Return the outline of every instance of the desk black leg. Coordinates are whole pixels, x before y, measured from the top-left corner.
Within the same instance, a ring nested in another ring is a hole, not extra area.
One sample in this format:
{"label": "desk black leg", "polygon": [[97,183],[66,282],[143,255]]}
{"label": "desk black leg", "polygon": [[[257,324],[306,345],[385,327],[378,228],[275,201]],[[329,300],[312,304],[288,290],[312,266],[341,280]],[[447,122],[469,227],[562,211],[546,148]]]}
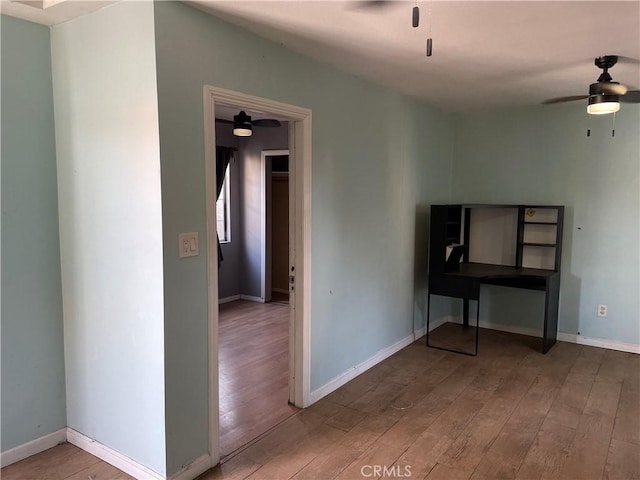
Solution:
{"label": "desk black leg", "polygon": [[426,333],[426,345],[429,346],[429,340],[430,320],[430,293],[428,293],[427,296],[427,312]]}
{"label": "desk black leg", "polygon": [[558,323],[559,295],[560,281],[560,275],[556,274],[547,279],[545,291],[545,306],[544,323],[542,349],[542,353],[547,353],[552,346],[556,343]]}
{"label": "desk black leg", "polygon": [[[475,351],[474,355],[477,355],[478,351],[479,335],[479,323],[480,303],[480,299],[478,298],[477,302],[476,300],[477,305],[476,320],[476,326],[475,347]],[[468,301],[466,298],[465,301],[467,305],[467,326],[468,324]]]}
{"label": "desk black leg", "polygon": [[465,328],[469,326],[469,299],[465,298],[463,300],[463,325]]}

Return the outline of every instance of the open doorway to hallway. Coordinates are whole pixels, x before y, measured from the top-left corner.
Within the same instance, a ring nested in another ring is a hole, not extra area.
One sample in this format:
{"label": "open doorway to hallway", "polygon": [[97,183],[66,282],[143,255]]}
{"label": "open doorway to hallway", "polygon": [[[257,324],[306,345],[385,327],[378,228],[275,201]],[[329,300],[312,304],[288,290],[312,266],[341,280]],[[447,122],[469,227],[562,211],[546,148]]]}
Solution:
{"label": "open doorway to hallway", "polygon": [[[222,176],[216,174],[217,153],[216,145],[220,144],[216,136],[215,120],[225,108],[232,116],[242,108],[255,114],[257,118],[273,118],[288,122],[289,180],[289,250],[291,281],[289,301],[288,342],[289,367],[288,372],[289,403],[298,407],[304,407],[310,405],[311,385],[310,379],[311,257],[311,211],[312,113],[310,109],[269,99],[212,86],[206,84],[203,89],[205,133],[205,165],[207,232],[208,326],[209,418],[209,464],[214,465],[221,460],[220,397],[222,371],[219,367],[220,328],[219,280],[225,267],[218,268],[217,215],[217,178]],[[243,175],[241,188],[246,190],[247,184],[261,183],[263,179],[255,168],[250,168],[251,175]],[[238,265],[241,272],[256,265],[253,261]],[[243,225],[247,224],[247,214],[254,215],[254,210],[244,209]],[[245,332],[246,339],[255,336],[250,326]],[[263,346],[263,342],[257,341],[254,345]],[[231,239],[235,237],[231,225]]]}
{"label": "open doorway to hallway", "polygon": [[[240,137],[233,135],[233,122],[228,120],[241,109],[227,106],[216,109],[215,136],[218,155],[231,155],[225,171],[216,173],[224,180],[217,199],[217,229],[221,254],[218,275],[219,317],[218,323],[219,423],[220,455],[228,455],[292,415],[297,409],[289,404],[290,333],[289,276],[290,261],[289,246],[288,122],[283,120],[278,127],[264,128],[254,127],[252,136]],[[261,118],[260,114],[243,108],[252,118]]]}

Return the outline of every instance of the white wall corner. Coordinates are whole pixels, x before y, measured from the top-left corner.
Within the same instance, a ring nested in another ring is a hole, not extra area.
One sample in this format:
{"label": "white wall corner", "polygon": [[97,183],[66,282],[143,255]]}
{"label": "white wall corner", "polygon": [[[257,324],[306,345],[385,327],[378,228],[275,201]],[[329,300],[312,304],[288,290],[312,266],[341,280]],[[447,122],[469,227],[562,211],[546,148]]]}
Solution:
{"label": "white wall corner", "polygon": [[221,298],[218,299],[218,303],[221,304],[228,303],[233,301],[240,300],[241,296],[239,295],[234,295],[230,296]]}
{"label": "white wall corner", "polygon": [[57,431],[51,433],[8,450],[0,454],[0,467],[4,467],[12,464],[39,453],[67,441],[67,434],[66,427]]}
{"label": "white wall corner", "polygon": [[368,359],[336,377],[317,389],[311,392],[309,396],[309,406],[331,393],[361,374],[405,347],[414,342],[414,332],[408,336],[393,344],[379,351]]}
{"label": "white wall corner", "polygon": [[165,475],[160,474],[124,455],[82,434],[71,428],[67,428],[66,435],[68,442],[95,456],[130,475],[137,479],[144,480],[166,480]]}
{"label": "white wall corner", "polygon": [[[448,322],[457,322],[454,316],[446,315],[441,317],[436,320],[430,320],[429,331],[433,331],[435,329]],[[426,335],[427,329],[426,325],[414,331],[414,336],[415,340],[416,340]]]}
{"label": "white wall corner", "polygon": [[242,295],[242,294],[238,297],[242,300],[250,301],[260,303],[265,303],[265,299],[260,297],[247,295]]}
{"label": "white wall corner", "polygon": [[190,464],[183,468],[179,471],[169,476],[169,480],[192,480],[213,467],[211,455],[207,453],[199,457]]}

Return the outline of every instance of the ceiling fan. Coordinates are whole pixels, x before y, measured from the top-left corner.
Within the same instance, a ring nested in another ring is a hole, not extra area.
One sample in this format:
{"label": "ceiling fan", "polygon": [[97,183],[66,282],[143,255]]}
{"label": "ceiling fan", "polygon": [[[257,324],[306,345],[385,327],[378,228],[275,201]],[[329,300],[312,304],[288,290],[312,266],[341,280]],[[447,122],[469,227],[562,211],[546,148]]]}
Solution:
{"label": "ceiling fan", "polygon": [[[357,4],[359,8],[379,11],[391,5],[400,5],[406,2],[395,0],[359,0]],[[415,0],[415,3],[412,9],[412,18],[411,22],[413,28],[418,28],[420,23],[420,9],[418,4],[418,0]],[[426,56],[428,57],[432,56],[432,44],[433,44],[431,36],[431,8],[433,0],[430,0],[429,7],[429,38],[427,38],[426,49]]]}
{"label": "ceiling fan", "polygon": [[260,119],[252,120],[251,116],[247,115],[245,111],[241,111],[233,117],[233,121],[215,118],[217,122],[233,124],[233,134],[237,136],[246,137],[252,135],[252,127],[281,127],[281,122],[276,119]]}
{"label": "ceiling fan", "polygon": [[608,55],[595,58],[594,63],[602,72],[595,83],[590,84],[588,94],[554,98],[541,102],[546,105],[579,100],[588,99],[587,112],[590,114],[605,114],[617,112],[620,108],[620,102],[627,103],[640,103],[640,90],[629,90],[627,86],[614,81],[608,71],[611,68],[620,60],[636,63],[636,60],[614,55]]}

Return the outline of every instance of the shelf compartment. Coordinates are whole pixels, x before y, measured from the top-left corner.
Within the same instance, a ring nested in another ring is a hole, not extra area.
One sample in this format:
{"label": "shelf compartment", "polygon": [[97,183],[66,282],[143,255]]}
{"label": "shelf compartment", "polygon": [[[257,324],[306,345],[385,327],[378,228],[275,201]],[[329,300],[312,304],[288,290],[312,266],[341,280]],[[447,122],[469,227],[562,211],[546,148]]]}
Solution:
{"label": "shelf compartment", "polygon": [[530,223],[524,222],[522,242],[524,244],[550,244],[555,245],[557,242],[557,225],[553,224],[548,224]]}
{"label": "shelf compartment", "polygon": [[546,224],[551,223],[558,223],[558,208],[530,207],[524,206],[524,217],[523,219],[525,224],[537,222]]}
{"label": "shelf compartment", "polygon": [[555,245],[545,244],[541,245],[531,244],[523,244],[522,261],[522,267],[527,268],[536,268],[541,269],[554,270],[555,266],[555,251],[556,253]]}

